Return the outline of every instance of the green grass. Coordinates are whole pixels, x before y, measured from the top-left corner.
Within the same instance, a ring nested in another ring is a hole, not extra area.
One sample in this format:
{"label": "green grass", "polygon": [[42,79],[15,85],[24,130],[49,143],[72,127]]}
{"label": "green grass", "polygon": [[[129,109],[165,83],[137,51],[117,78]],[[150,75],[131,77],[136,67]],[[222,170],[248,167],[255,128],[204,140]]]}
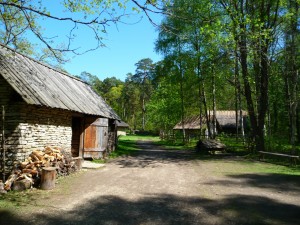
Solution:
{"label": "green grass", "polygon": [[[154,138],[155,137],[147,136],[141,136],[133,135],[129,135],[127,136],[123,136],[119,137],[118,144],[116,150],[109,155],[109,158],[115,158],[124,155],[130,155],[135,154],[138,149],[136,145],[136,141],[141,140],[153,140]],[[143,138],[145,139],[142,139]]]}
{"label": "green grass", "polygon": [[161,140],[158,136],[140,135],[129,135],[125,136],[121,136],[119,140],[119,145],[121,148],[122,151],[124,148],[123,144],[127,144],[131,145],[137,141],[151,141],[155,144],[162,146],[166,149],[173,150],[181,150],[194,149],[195,145],[196,145],[196,141],[193,141],[184,145],[181,140],[172,141],[168,140]]}
{"label": "green grass", "polygon": [[[265,141],[266,143],[266,149],[269,151],[281,153],[290,154],[292,151],[292,146],[289,142],[289,140],[283,138],[277,137],[267,137]],[[298,145],[296,145],[294,154],[299,155],[300,155],[300,146]]]}
{"label": "green grass", "polygon": [[[161,139],[157,136],[141,135],[129,135],[125,136],[120,136],[118,141],[118,145],[115,151],[110,154],[108,158],[115,158],[124,155],[131,155],[136,153],[139,149],[136,144],[137,141],[151,141],[155,144],[162,146],[166,149],[175,150],[184,150],[194,148],[195,144],[196,143],[192,143],[189,145],[184,145],[180,142],[182,141],[174,142],[163,140],[159,140]],[[93,162],[103,163],[106,161],[104,160],[93,160]]]}
{"label": "green grass", "polygon": [[173,150],[188,150],[195,149],[196,143],[196,141],[192,141],[188,143],[184,144],[183,144],[182,140],[170,141],[172,140],[160,140],[154,143],[161,146],[162,146],[166,149]]}
{"label": "green grass", "polygon": [[234,174],[238,173],[242,174],[247,173],[268,174],[272,174],[291,175],[295,175],[299,176],[300,174],[300,167],[290,167],[282,165],[278,165],[269,163],[267,163],[256,161],[245,159],[246,160],[241,160],[234,162],[228,161],[230,162],[220,161],[221,166],[225,164],[223,163],[234,163],[235,165],[232,170],[233,171],[227,170],[227,172]]}
{"label": "green grass", "polygon": [[158,136],[142,135],[129,135],[125,136],[121,136],[119,137],[119,141],[140,141],[138,140],[145,141],[152,141],[156,142],[160,140]]}
{"label": "green grass", "polygon": [[[5,194],[1,195],[0,196],[0,211],[3,210],[19,210],[27,208],[25,207],[30,207],[35,205],[36,200],[41,192],[43,192],[42,190],[34,189],[29,189],[21,192],[17,191],[10,191]],[[43,193],[46,194],[47,196],[47,193]]]}
{"label": "green grass", "polygon": [[[108,158],[109,161],[109,159],[117,158],[117,157],[125,155],[130,155],[134,154],[139,150],[136,145],[136,142],[140,140],[145,141],[151,141],[155,142],[159,141],[159,137],[155,136],[137,135],[128,135],[126,136],[120,136],[118,140],[118,144],[115,151],[111,152]],[[107,159],[93,159],[93,161],[92,162],[101,164],[106,162],[107,160]]]}

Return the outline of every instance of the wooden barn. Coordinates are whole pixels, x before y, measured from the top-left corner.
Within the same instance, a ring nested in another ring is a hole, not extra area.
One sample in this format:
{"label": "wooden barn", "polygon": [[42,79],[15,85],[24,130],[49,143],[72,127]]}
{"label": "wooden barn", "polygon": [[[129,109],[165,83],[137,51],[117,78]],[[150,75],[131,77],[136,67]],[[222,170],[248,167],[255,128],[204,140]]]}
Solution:
{"label": "wooden barn", "polygon": [[[200,134],[200,120],[201,122],[201,129],[202,134],[207,134],[206,129],[207,131],[207,126],[206,117],[202,115],[201,120],[199,115],[195,115],[197,116],[191,116],[186,118],[183,122],[181,121],[174,126],[173,130],[178,130],[182,132],[183,126],[185,130],[187,135]],[[216,110],[216,115],[217,133],[222,133],[220,132],[229,133],[236,133],[236,112],[233,110],[218,110],[217,112]],[[247,127],[246,124],[247,119],[248,115],[246,111],[242,111],[242,121],[244,128]],[[210,125],[210,129],[212,129],[213,125],[212,125],[214,117],[212,111],[209,111],[208,114],[210,119],[209,123]],[[238,114],[238,122],[239,120],[240,122],[240,117]],[[238,126],[240,128],[240,123],[239,121]]]}
{"label": "wooden barn", "polygon": [[114,150],[117,136],[116,131],[115,122],[120,119],[110,106],[106,104],[102,97],[95,93],[88,84],[74,77],[64,73],[16,52],[6,46],[0,45],[0,97],[1,117],[0,121],[1,158],[4,163],[3,156],[5,156],[5,165],[7,169],[11,168],[16,161],[23,161],[28,155],[33,150],[42,148],[46,146],[57,146],[61,147],[65,150],[71,152],[73,157],[94,158],[100,158],[104,154]]}

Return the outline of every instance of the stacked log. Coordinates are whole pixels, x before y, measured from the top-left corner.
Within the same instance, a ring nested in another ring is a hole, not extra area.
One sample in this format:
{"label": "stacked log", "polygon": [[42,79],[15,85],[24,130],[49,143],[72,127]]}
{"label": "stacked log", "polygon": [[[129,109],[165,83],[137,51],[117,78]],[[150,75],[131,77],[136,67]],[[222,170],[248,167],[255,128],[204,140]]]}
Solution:
{"label": "stacked log", "polygon": [[65,151],[58,147],[46,147],[42,150],[34,150],[25,161],[18,163],[12,173],[4,184],[4,190],[8,191],[11,190],[23,190],[28,189],[34,186],[38,187],[40,183],[43,168],[48,167],[54,167],[58,176],[63,176],[68,175],[73,172],[77,170],[74,160],[72,158],[71,154]]}
{"label": "stacked log", "polygon": [[0,194],[5,194],[6,192],[6,190],[4,188],[4,184],[2,180],[0,180]]}

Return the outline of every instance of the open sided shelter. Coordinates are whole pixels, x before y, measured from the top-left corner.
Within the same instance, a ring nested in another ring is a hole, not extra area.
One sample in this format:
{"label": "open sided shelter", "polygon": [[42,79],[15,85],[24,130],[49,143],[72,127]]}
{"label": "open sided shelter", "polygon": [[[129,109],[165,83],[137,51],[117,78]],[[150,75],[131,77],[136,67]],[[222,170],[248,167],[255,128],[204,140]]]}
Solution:
{"label": "open sided shelter", "polygon": [[[242,111],[242,116],[241,118],[238,112],[238,125],[236,122],[236,111],[234,110],[217,110],[216,113],[216,117],[217,131],[219,132],[232,133],[236,133],[236,129],[237,125],[240,129],[242,123],[245,128],[246,126],[246,122],[248,115],[247,111]],[[180,130],[185,129],[187,133],[195,133],[200,132],[200,129],[203,130],[207,129],[207,124],[205,115],[200,118],[199,114],[195,116],[186,117],[183,121],[181,121],[175,125],[173,129],[176,130]],[[212,128],[213,118],[213,111],[209,111],[208,113],[209,117],[209,123]]]}

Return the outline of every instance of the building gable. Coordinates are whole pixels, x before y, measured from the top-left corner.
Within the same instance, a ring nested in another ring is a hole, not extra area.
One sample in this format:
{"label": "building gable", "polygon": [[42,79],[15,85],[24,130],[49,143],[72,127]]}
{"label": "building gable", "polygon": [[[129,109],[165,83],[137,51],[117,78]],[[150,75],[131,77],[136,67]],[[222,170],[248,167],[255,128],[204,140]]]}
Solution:
{"label": "building gable", "polygon": [[74,77],[68,75],[16,52],[6,46],[0,45],[0,72],[3,77],[21,97],[28,104],[68,110],[81,113],[115,119],[120,119],[111,107],[106,104],[103,98],[93,91],[91,87],[86,83]]}

